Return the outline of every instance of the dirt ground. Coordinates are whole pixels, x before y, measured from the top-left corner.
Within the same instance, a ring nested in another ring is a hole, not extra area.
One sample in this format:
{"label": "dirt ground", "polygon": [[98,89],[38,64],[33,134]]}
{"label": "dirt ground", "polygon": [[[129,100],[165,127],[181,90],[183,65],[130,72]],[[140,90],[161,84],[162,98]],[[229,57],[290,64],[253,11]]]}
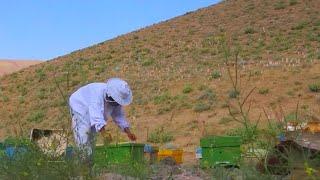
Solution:
{"label": "dirt ground", "polygon": [[0,77],[5,74],[8,74],[21,70],[21,69],[29,67],[29,66],[41,63],[41,61],[27,60],[20,61],[18,60],[1,60],[0,58]]}

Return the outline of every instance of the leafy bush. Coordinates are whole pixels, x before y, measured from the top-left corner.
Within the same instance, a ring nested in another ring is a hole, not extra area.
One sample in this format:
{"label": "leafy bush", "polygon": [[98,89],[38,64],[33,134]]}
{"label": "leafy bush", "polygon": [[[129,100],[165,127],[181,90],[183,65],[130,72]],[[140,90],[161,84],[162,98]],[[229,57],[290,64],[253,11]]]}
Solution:
{"label": "leafy bush", "polygon": [[183,93],[187,94],[188,93],[192,92],[193,89],[191,85],[190,84],[186,84],[188,85],[185,85],[183,89]]}
{"label": "leafy bush", "polygon": [[309,84],[309,86],[308,86],[310,91],[315,92],[320,92],[320,82],[317,83]]}
{"label": "leafy bush", "polygon": [[165,143],[173,140],[173,135],[169,133],[164,130],[164,127],[159,127],[161,128],[158,128],[153,132],[149,135],[148,140],[148,142],[155,143]]}

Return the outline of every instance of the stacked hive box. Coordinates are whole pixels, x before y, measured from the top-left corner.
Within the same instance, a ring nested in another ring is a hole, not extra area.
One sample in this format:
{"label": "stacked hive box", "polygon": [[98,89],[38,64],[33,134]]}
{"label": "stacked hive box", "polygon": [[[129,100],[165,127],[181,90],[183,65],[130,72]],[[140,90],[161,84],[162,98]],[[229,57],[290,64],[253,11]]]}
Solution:
{"label": "stacked hive box", "polygon": [[200,139],[200,145],[202,149],[202,158],[200,162],[201,167],[207,168],[205,167],[226,166],[238,166],[241,155],[240,148],[241,142],[241,138],[237,136],[208,136],[210,137],[205,137]]}
{"label": "stacked hive box", "polygon": [[144,144],[132,143],[125,143],[121,144],[117,144],[102,146],[98,146],[95,148],[94,159],[95,164],[99,166],[106,166],[110,164],[126,164],[136,162],[142,162],[144,159]]}

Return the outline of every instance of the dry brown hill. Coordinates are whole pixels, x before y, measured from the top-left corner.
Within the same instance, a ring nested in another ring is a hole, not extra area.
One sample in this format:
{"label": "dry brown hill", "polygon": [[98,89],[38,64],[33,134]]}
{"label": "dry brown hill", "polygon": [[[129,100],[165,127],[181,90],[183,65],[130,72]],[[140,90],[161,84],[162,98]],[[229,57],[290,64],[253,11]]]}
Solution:
{"label": "dry brown hill", "polygon": [[[174,143],[188,150],[193,150],[199,143],[199,137],[205,134],[222,134],[239,124],[229,120],[227,100],[230,100],[229,95],[231,86],[224,62],[225,49],[224,44],[239,50],[241,70],[241,87],[246,90],[257,87],[252,96],[252,117],[262,114],[262,107],[273,118],[290,115],[296,109],[296,105],[299,99],[299,117],[307,118],[314,114],[319,113],[319,95],[308,88],[309,84],[314,90],[319,86],[320,76],[320,67],[319,63],[320,55],[320,4],[318,0],[228,0],[216,5],[201,9],[172,19],[98,44],[23,70],[1,78],[0,111],[1,131],[2,137],[22,132],[26,135],[32,127],[49,128],[70,128],[70,122],[65,98],[78,87],[89,82],[100,81],[116,76],[121,77],[129,81],[134,92],[134,103],[127,108],[127,113],[132,126],[140,141],[145,141],[147,134],[153,132],[157,128],[163,127],[164,131],[173,134]],[[111,122],[110,128],[116,127]],[[263,115],[261,122],[266,121]]]}
{"label": "dry brown hill", "polygon": [[12,60],[0,59],[0,76],[4,75],[5,74],[9,74],[30,66],[33,65],[40,63],[42,61],[28,60]]}

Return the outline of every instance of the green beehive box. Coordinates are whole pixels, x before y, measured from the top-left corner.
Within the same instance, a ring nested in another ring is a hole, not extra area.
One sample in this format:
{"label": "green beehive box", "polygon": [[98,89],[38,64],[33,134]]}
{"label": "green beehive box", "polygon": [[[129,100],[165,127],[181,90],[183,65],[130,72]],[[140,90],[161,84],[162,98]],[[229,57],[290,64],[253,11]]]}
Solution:
{"label": "green beehive box", "polygon": [[241,143],[241,138],[238,136],[211,136],[203,138],[200,141],[200,145],[202,149],[202,158],[200,162],[200,166],[204,168],[206,167],[227,166],[237,166],[239,162],[241,155],[240,147]]}
{"label": "green beehive box", "polygon": [[106,166],[112,164],[127,164],[135,162],[142,162],[144,159],[144,144],[132,143],[123,143],[121,144],[116,144],[100,146],[96,146],[94,154],[94,161],[97,166]]}

